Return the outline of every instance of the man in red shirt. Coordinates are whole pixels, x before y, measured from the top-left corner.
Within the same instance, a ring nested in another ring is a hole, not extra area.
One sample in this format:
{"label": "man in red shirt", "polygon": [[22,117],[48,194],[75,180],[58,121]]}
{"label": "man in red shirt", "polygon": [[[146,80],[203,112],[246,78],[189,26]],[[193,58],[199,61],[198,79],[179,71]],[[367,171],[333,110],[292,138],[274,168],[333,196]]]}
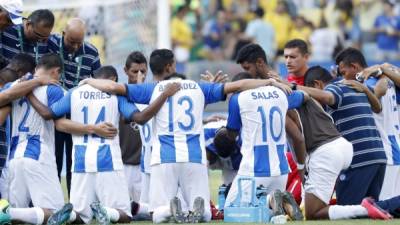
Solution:
{"label": "man in red shirt", "polygon": [[[308,68],[308,64],[309,54],[308,47],[306,42],[300,39],[293,39],[286,43],[284,47],[285,64],[289,74],[288,74],[287,78],[288,82],[297,84],[298,85],[304,85],[304,76]],[[303,169],[304,165],[297,165],[290,151],[287,151],[287,158],[292,172],[289,175],[286,189],[293,194],[295,198],[297,203],[300,204],[301,200],[301,193],[302,189],[301,184],[301,178],[299,174],[297,169]]]}
{"label": "man in red shirt", "polygon": [[308,47],[306,42],[300,39],[293,39],[286,43],[284,49],[284,53],[285,63],[288,73],[287,80],[292,83],[295,83],[299,85],[304,85],[304,76],[308,68],[308,64],[309,54]]}

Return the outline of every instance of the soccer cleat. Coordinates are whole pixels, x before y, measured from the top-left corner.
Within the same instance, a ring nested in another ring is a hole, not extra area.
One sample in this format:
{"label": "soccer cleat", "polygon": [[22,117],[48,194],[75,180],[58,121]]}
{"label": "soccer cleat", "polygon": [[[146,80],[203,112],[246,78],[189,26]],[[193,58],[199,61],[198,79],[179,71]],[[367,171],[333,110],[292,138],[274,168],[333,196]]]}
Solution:
{"label": "soccer cleat", "polygon": [[283,201],[283,207],[288,216],[293,220],[298,221],[302,221],[303,219],[303,215],[301,210],[299,206],[294,198],[292,194],[287,191],[285,191],[282,193]]}
{"label": "soccer cleat", "polygon": [[68,221],[73,208],[73,206],[71,203],[67,203],[58,211],[49,217],[48,222],[47,220],[47,225],[61,225],[67,222]]}
{"label": "soccer cleat", "polygon": [[193,208],[193,212],[190,213],[188,218],[188,222],[191,223],[198,223],[203,222],[204,214],[205,210],[205,206],[204,199],[200,197],[197,197],[194,201]]}
{"label": "soccer cleat", "polygon": [[282,193],[280,190],[276,190],[271,193],[270,194],[270,206],[272,209],[272,214],[273,216],[284,215],[283,202],[283,198]]}
{"label": "soccer cleat", "polygon": [[106,210],[105,209],[100,203],[101,202],[95,202],[90,205],[90,206],[93,212],[94,216],[96,219],[98,225],[109,225],[110,223],[110,219],[108,215]]}
{"label": "soccer cleat", "polygon": [[378,206],[372,198],[368,197],[362,200],[361,206],[362,206],[367,209],[368,213],[368,216],[372,219],[389,220],[393,218],[390,214]]}
{"label": "soccer cleat", "polygon": [[170,206],[171,216],[175,223],[184,223],[186,219],[186,218],[182,210],[181,203],[180,199],[178,197],[174,197],[170,202]]}
{"label": "soccer cleat", "polygon": [[4,199],[1,199],[0,202],[0,225],[11,225],[11,217],[8,213],[9,205],[8,201]]}

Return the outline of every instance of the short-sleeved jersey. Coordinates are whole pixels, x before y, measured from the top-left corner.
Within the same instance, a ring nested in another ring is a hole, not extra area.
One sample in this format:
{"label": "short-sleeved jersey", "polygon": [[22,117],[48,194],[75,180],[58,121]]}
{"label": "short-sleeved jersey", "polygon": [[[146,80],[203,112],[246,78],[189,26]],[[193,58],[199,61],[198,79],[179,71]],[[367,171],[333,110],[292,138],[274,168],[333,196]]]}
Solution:
{"label": "short-sleeved jersey", "polygon": [[[237,144],[238,150],[233,153],[232,155],[226,158],[218,157],[216,161],[213,163],[209,163],[209,168],[214,170],[215,169],[219,169],[238,170],[241,162],[242,156],[239,150],[240,148],[241,140],[238,138]],[[206,151],[208,151],[212,153],[213,154],[217,155],[217,150],[213,142],[217,131],[223,126],[226,126],[227,122],[226,120],[219,120],[221,121],[210,122],[204,125],[204,132],[206,147]]]}
{"label": "short-sleeved jersey", "polygon": [[353,144],[354,155],[351,164],[351,168],[355,168],[375,164],[386,164],[386,157],[380,135],[377,129],[371,106],[365,93],[360,93],[339,81],[330,84],[325,87],[325,90],[333,94],[335,100],[333,104],[327,108],[327,112],[331,115],[338,130],[342,136]]}
{"label": "short-sleeved jersey", "polygon": [[[380,100],[382,107],[382,111],[379,113],[373,113],[375,119],[378,130],[382,139],[383,146],[385,150],[388,165],[400,165],[400,150],[399,146],[400,142],[399,131],[399,123],[397,104],[396,97],[396,93],[394,83],[390,80],[388,80],[388,88],[385,95],[380,98]],[[378,80],[375,78],[371,78],[366,81],[366,84],[372,91],[375,86]]]}
{"label": "short-sleeved jersey", "polygon": [[286,146],[285,118],[287,110],[298,107],[302,104],[304,97],[303,92],[295,92],[288,96],[281,89],[271,86],[266,86],[234,94],[231,98],[229,104],[229,113],[227,127],[228,129],[240,132],[242,141],[241,152],[243,157],[237,174],[245,176],[266,177],[277,176],[286,174],[290,171],[285,154]]}
{"label": "short-sleeved jersey", "polygon": [[[46,120],[41,117],[31,105],[27,98],[23,97],[12,102],[12,109],[11,113],[12,119],[12,125],[11,123],[12,132],[10,144],[10,154],[9,159],[21,158],[25,157],[37,160],[41,163],[49,165],[55,166],[55,154],[54,149],[55,145],[54,140],[54,124],[53,120]],[[63,97],[64,93],[63,89],[60,86],[51,85],[47,86],[42,86],[34,89],[33,93],[38,100],[43,104],[50,107],[57,101]],[[11,86],[17,83],[19,81],[15,81]]]}
{"label": "short-sleeved jersey", "polygon": [[[57,102],[51,107],[54,117],[61,117],[67,113],[71,113],[71,120],[84,124],[96,124],[104,122],[108,122],[118,129],[119,125],[120,113],[126,118],[130,118],[138,110],[134,104],[128,102],[125,97],[113,95],[103,92],[89,85],[83,85],[69,91],[61,100]],[[77,173],[90,172],[102,172],[107,171],[122,170],[123,166],[118,135],[112,139],[108,139],[102,138],[96,135],[72,135],[73,142],[72,165],[72,171]]]}
{"label": "short-sleeved jersey", "polygon": [[189,80],[182,80],[172,80],[162,81],[158,83],[132,84],[127,85],[128,99],[136,103],[148,104],[154,101],[163,91],[166,85],[172,82],[179,82],[181,85],[181,90],[177,92],[174,96],[170,97],[153,119],[153,147],[152,152],[151,165],[166,163],[189,162],[206,164],[206,160],[203,125],[202,122],[204,108],[206,104],[217,102],[225,99],[224,84],[199,83]]}
{"label": "short-sleeved jersey", "polygon": [[[142,145],[141,157],[140,161],[141,171],[144,173],[151,173],[150,162],[151,158],[152,146],[152,123],[153,123],[152,119],[145,123],[146,124],[140,126],[140,134]],[[140,104],[136,104],[137,108],[141,111],[145,109],[147,105]]]}

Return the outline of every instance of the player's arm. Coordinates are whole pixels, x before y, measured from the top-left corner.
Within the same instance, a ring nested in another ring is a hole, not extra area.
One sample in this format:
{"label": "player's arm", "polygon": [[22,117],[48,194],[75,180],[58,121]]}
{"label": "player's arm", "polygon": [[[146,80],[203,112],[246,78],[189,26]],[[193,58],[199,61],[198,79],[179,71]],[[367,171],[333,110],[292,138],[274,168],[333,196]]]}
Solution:
{"label": "player's arm", "polygon": [[322,90],[315,88],[307,87],[298,85],[296,89],[301,90],[305,92],[310,96],[318,101],[322,104],[328,105],[331,106],[335,104],[335,97],[331,92]]}
{"label": "player's arm", "polygon": [[226,94],[230,93],[243,91],[245,90],[257,88],[259,87],[271,85],[276,86],[282,89],[287,93],[291,93],[291,89],[287,86],[279,83],[273,79],[242,79],[244,80],[240,80],[233,82],[226,83],[224,86],[224,93]]}
{"label": "player's arm", "polygon": [[7,118],[11,111],[11,106],[7,105],[8,106],[5,106],[1,108],[0,109],[0,125],[4,124],[7,119]]}
{"label": "player's arm", "polygon": [[42,118],[46,120],[50,120],[53,119],[53,115],[50,109],[45,105],[38,100],[32,92],[28,94],[27,97],[30,103],[35,110]]}
{"label": "player's arm", "polygon": [[367,96],[369,102],[371,106],[372,111],[376,113],[380,113],[382,111],[382,107],[380,102],[376,95],[372,93],[369,89],[369,88],[357,81],[353,80],[343,80],[343,83],[349,86],[355,90],[359,92],[364,92]]}
{"label": "player's arm", "polygon": [[[304,168],[305,161],[306,155],[306,149],[305,140],[303,135],[300,129],[300,121],[297,112],[294,110],[289,110],[287,113],[285,127],[287,133],[289,137],[292,141],[293,146],[297,161],[298,167],[298,171],[303,170],[300,174],[304,177],[304,170],[302,168]],[[303,181],[303,177],[302,178]]]}
{"label": "player's arm", "polygon": [[15,85],[11,87],[0,93],[0,107],[8,104],[14,100],[22,97],[25,96],[38,86],[45,85],[53,83],[57,83],[57,81],[48,76],[41,76],[33,79],[18,83]]}
{"label": "player's arm", "polygon": [[97,135],[106,138],[113,138],[118,134],[118,130],[110,123],[105,122],[97,124],[84,124],[70,120],[65,118],[63,118],[55,120],[55,126],[57,130],[63,132],[72,134],[77,135],[95,134]]}
{"label": "player's arm", "polygon": [[97,79],[89,78],[82,81],[81,80],[81,84],[88,84],[93,87],[102,91],[105,92],[116,95],[121,95],[125,96],[127,95],[127,91],[125,86],[124,84],[120,84],[111,80],[105,79]]}
{"label": "player's arm", "polygon": [[388,63],[385,63],[380,66],[380,67],[384,75],[388,77],[388,78],[394,82],[397,87],[400,87],[400,72],[399,68],[393,65]]}
{"label": "player's arm", "polygon": [[162,93],[147,107],[142,111],[139,111],[135,113],[133,113],[132,120],[137,123],[142,125],[144,124],[157,114],[158,112],[170,96],[172,96],[177,92],[180,90],[181,86],[180,84],[175,82],[176,83],[171,83],[167,85]]}

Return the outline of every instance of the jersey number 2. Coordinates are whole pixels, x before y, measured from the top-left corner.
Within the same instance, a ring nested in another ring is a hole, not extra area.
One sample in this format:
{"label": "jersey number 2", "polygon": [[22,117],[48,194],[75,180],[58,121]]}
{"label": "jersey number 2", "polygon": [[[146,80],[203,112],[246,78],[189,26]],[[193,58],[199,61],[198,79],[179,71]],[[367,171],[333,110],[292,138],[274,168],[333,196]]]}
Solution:
{"label": "jersey number 2", "polygon": [[29,115],[30,109],[30,104],[29,104],[27,99],[25,98],[21,98],[18,103],[22,108],[22,105],[26,104],[26,110],[22,119],[18,127],[18,131],[21,132],[29,132],[29,127],[26,127],[25,124],[27,119]]}

